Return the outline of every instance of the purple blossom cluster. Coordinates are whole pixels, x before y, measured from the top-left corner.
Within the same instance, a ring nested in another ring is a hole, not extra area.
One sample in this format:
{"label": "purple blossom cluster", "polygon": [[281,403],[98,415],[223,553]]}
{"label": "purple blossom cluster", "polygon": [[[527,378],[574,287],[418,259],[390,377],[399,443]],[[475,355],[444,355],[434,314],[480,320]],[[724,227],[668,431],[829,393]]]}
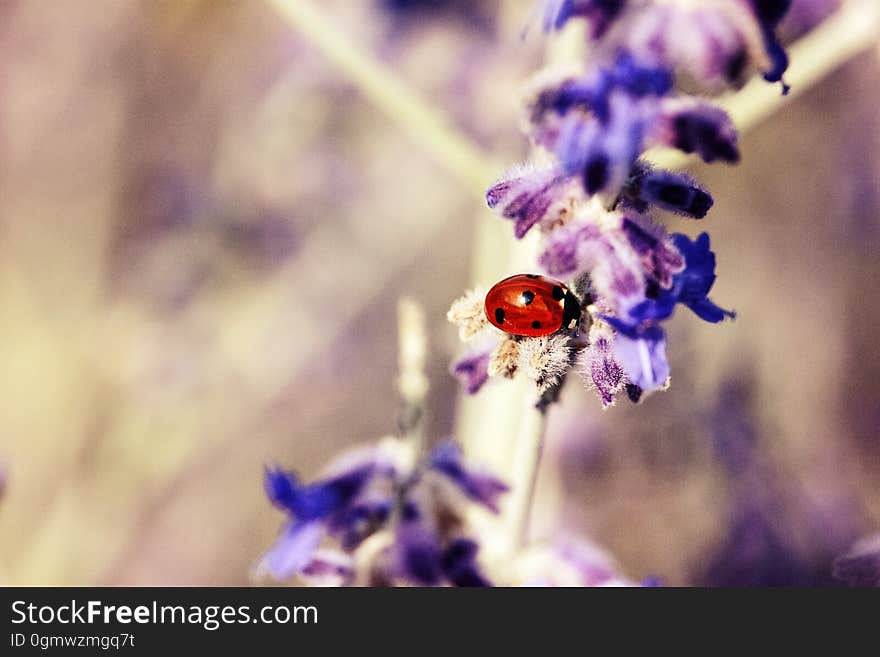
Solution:
{"label": "purple blossom cluster", "polygon": [[[774,33],[791,0],[550,0],[544,3],[544,29],[558,30],[574,19],[586,21],[592,56],[585,70],[540,73],[526,100],[527,133],[535,149],[546,154],[543,166],[520,166],[504,174],[485,194],[490,209],[511,223],[517,240],[537,231],[541,241],[538,264],[544,273],[570,282],[580,294],[584,313],[575,333],[544,338],[518,338],[497,332],[452,367],[469,393],[475,393],[490,376],[531,372],[542,393],[557,383],[574,363],[606,407],[623,391],[632,401],[669,384],[664,324],[682,304],[704,321],[716,323],[735,315],[708,298],[715,279],[715,258],[707,232],[693,239],[683,234],[669,234],[657,220],[658,209],[698,220],[705,217],[713,205],[712,195],[687,173],[656,168],[643,155],[653,147],[664,147],[695,155],[707,162],[737,163],[740,157],[736,129],[727,113],[705,96],[739,86],[755,71],[770,81],[781,82],[788,60]],[[473,292],[454,303],[448,315],[468,340],[494,332],[480,314],[479,293]],[[680,88],[696,89],[702,96],[683,93]]]}
{"label": "purple blossom cluster", "polygon": [[752,70],[760,70],[768,81],[780,82],[788,66],[787,56],[776,35],[776,29],[792,4],[792,0],[637,0],[547,0],[544,4],[544,31],[560,30],[572,19],[579,18],[587,21],[589,38],[606,51],[626,50],[641,60],[659,62],[669,69],[681,70],[699,81],[715,87],[741,84]]}
{"label": "purple blossom cluster", "polygon": [[304,582],[323,585],[351,585],[486,586],[490,584],[478,564],[478,543],[469,535],[465,514],[473,504],[497,513],[499,497],[508,487],[491,475],[467,466],[456,442],[441,442],[426,456],[418,460],[411,441],[389,437],[375,445],[340,456],[330,466],[325,476],[312,483],[302,483],[294,473],[268,467],[264,480],[267,498],[288,517],[277,539],[256,568],[279,581],[297,576]]}

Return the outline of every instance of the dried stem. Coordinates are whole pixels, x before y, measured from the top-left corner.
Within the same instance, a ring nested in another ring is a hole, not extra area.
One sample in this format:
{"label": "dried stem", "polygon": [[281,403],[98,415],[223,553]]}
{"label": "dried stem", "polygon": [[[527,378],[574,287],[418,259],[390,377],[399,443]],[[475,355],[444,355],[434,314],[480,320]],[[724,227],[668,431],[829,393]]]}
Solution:
{"label": "dried stem", "polygon": [[425,314],[423,308],[412,299],[402,298],[398,303],[398,365],[399,371],[398,388],[403,404],[398,420],[398,433],[403,438],[414,442],[417,454],[422,454],[426,446],[425,425],[426,401],[429,384],[425,370],[428,346]]}

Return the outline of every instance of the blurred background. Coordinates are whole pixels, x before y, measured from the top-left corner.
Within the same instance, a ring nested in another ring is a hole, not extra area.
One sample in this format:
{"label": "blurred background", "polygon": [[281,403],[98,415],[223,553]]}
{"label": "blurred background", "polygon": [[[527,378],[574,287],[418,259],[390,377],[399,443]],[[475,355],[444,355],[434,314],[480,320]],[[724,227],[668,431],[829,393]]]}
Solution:
{"label": "blurred background", "polygon": [[[396,390],[396,302],[404,294],[423,303],[431,333],[429,435],[440,438],[454,433],[461,401],[447,367],[461,347],[444,314],[451,300],[482,279],[480,260],[509,250],[510,231],[485,209],[481,191],[505,166],[528,156],[517,105],[522,83],[545,62],[547,45],[535,28],[521,39],[533,5],[524,1],[325,0],[316,4],[327,23],[311,31],[286,20],[275,5],[258,0],[93,0],[87,3],[4,0],[0,3],[0,558],[0,583],[53,585],[232,585],[249,583],[251,566],[275,535],[282,518],[263,498],[262,465],[276,462],[310,477],[343,448],[393,432],[399,405]],[[833,584],[830,562],[858,538],[880,529],[880,300],[880,49],[856,55],[740,138],[744,160],[738,167],[692,167],[715,196],[715,209],[700,225],[664,217],[671,231],[710,230],[718,261],[714,300],[739,312],[737,322],[711,326],[681,311],[671,325],[672,388],[637,405],[622,404],[603,413],[595,396],[573,380],[553,410],[539,485],[536,532],[587,536],[616,556],[624,572],[636,579],[658,575],[671,584]],[[839,2],[800,0],[783,29],[792,40]],[[413,97],[460,141],[447,142],[412,119]],[[327,53],[341,43],[354,54],[346,67]]]}

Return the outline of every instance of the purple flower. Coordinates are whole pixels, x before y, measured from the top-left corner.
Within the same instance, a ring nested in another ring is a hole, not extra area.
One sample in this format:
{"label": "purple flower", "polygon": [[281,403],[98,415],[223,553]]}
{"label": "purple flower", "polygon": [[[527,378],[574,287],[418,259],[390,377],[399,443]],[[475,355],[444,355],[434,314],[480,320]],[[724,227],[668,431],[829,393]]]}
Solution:
{"label": "purple flower", "polygon": [[488,474],[467,469],[464,464],[461,449],[457,444],[451,441],[447,441],[439,444],[433,449],[429,458],[429,467],[448,478],[455,485],[470,499],[483,505],[497,513],[499,509],[497,500],[500,495],[509,490],[507,485],[498,479]]}
{"label": "purple flower", "polygon": [[343,549],[350,550],[355,548],[365,539],[385,523],[389,518],[392,511],[393,502],[390,498],[378,498],[380,499],[364,500],[353,505],[337,518],[332,527],[339,536],[340,543]]}
{"label": "purple flower", "polygon": [[672,75],[663,67],[643,66],[624,53],[618,56],[611,68],[598,68],[579,79],[569,78],[541,87],[530,104],[531,136],[534,143],[548,149],[556,155],[566,176],[579,176],[582,180],[584,189],[588,195],[604,192],[616,194],[627,178],[642,148],[649,118],[653,116],[657,97],[666,95],[672,89]]}
{"label": "purple flower", "polygon": [[625,216],[622,220],[621,228],[634,252],[641,261],[644,273],[652,278],[663,288],[668,288],[672,284],[673,276],[684,269],[685,263],[682,255],[670,241],[662,227],[652,223],[648,220]]}
{"label": "purple flower", "polygon": [[634,305],[625,313],[619,312],[618,317],[600,316],[619,333],[614,344],[614,357],[623,369],[628,383],[646,392],[662,387],[668,378],[670,370],[665,351],[665,334],[656,323],[671,316],[677,303],[683,303],[704,320],[717,323],[725,317],[735,317],[734,313],[721,309],[708,299],[707,295],[715,279],[715,258],[709,247],[709,235],[703,232],[693,243],[686,235],[676,234],[672,235],[672,242],[685,260],[685,269],[672,277],[672,286],[668,289],[657,286],[649,290],[652,296]]}
{"label": "purple flower", "polygon": [[685,173],[653,169],[639,162],[633,171],[623,191],[622,202],[640,212],[646,212],[651,205],[674,213],[699,219],[704,218],[713,204],[712,196],[700,186],[698,182]]}
{"label": "purple flower", "polygon": [[[645,263],[651,264],[654,260],[652,253],[639,254],[633,247],[626,232],[622,227],[624,217],[609,215],[600,219],[607,224],[601,229],[592,222],[581,222],[570,224],[553,232],[548,238],[544,251],[539,259],[541,265],[550,275],[573,277],[585,273],[590,275],[590,289],[595,300],[607,309],[623,316],[635,305],[643,300],[646,286],[645,275]],[[663,276],[664,261],[666,255],[657,258],[658,270],[650,269],[649,274]]]}
{"label": "purple flower", "polygon": [[478,548],[476,541],[464,538],[457,538],[447,546],[441,557],[441,567],[446,577],[454,586],[463,587],[486,587],[491,585],[481,572],[476,563]]}
{"label": "purple flower", "polygon": [[452,365],[451,372],[459,381],[467,393],[472,395],[478,392],[488,379],[488,368],[491,357],[491,351],[475,351],[463,357]]}
{"label": "purple flower", "polygon": [[641,150],[645,128],[642,112],[638,104],[624,94],[616,93],[609,97],[610,117],[606,126],[593,116],[580,112],[570,112],[560,124],[555,141],[549,145],[558,158],[566,174],[580,176],[587,196],[604,192],[615,195],[625,181]]}
{"label": "purple flower", "polygon": [[405,516],[396,531],[396,539],[398,566],[401,575],[406,579],[422,586],[435,586],[441,583],[442,576],[441,553],[438,537],[421,522],[418,516],[414,514],[410,517]]}
{"label": "purple flower", "polygon": [[[562,80],[554,80],[539,87],[529,105],[529,114],[532,125],[537,128],[542,122],[564,116],[573,111],[579,111],[594,116],[604,127],[609,124],[611,117],[610,99],[613,91],[619,92],[633,100],[665,96],[672,91],[674,80],[671,72],[666,67],[640,64],[629,53],[622,51],[610,67],[595,67],[580,78],[569,77]],[[538,137],[535,142],[546,146],[549,140]],[[551,129],[537,133],[551,135],[557,132]]]}
{"label": "purple flower", "polygon": [[342,586],[349,585],[355,576],[355,569],[353,560],[350,555],[337,551],[317,549],[313,554],[308,564],[301,569],[300,574],[303,579],[311,584],[319,586]]}
{"label": "purple flower", "polygon": [[562,218],[569,209],[576,190],[569,179],[555,167],[532,171],[520,168],[507,174],[489,188],[486,194],[487,204],[500,216],[514,221],[514,235],[519,240],[535,225],[541,223],[551,223]]}
{"label": "purple flower", "polygon": [[286,579],[302,571],[307,568],[326,531],[325,526],[319,522],[299,522],[291,521],[286,523],[276,541],[263,558],[262,563],[265,568],[275,579],[280,580]]}
{"label": "purple flower", "polygon": [[631,54],[623,50],[617,57],[612,73],[613,80],[617,87],[623,89],[633,98],[660,97],[665,96],[673,90],[674,82],[674,77],[669,67],[652,63],[640,62]]}
{"label": "purple flower", "polygon": [[267,495],[273,504],[289,512],[297,521],[304,522],[325,519],[344,510],[361,491],[375,472],[373,464],[367,464],[327,480],[309,485],[300,485],[295,475],[291,472],[286,472],[276,468],[266,468],[264,478],[264,483]]}
{"label": "purple flower", "polygon": [[416,517],[403,521],[397,529],[396,542],[399,575],[409,581],[422,586],[436,586],[446,582],[457,587],[487,587],[492,585],[482,573],[476,562],[479,546],[475,541],[461,537],[454,538],[445,545],[439,539],[436,533],[432,531]]}
{"label": "purple flower", "polygon": [[747,0],[751,7],[762,29],[766,51],[770,59],[770,68],[764,72],[764,78],[770,82],[781,82],[783,95],[787,94],[790,88],[782,79],[784,74],[788,67],[788,57],[775,33],[777,27],[790,8],[792,0]]}
{"label": "purple flower", "polygon": [[542,145],[550,148],[558,158],[567,176],[576,176],[584,172],[588,164],[592,159],[605,156],[602,145],[603,127],[592,115],[580,111],[567,113],[554,133],[555,141],[549,141],[546,137]]}
{"label": "purple flower", "polygon": [[740,157],[737,142],[737,133],[731,119],[725,111],[710,104],[698,101],[685,101],[675,100],[662,103],[660,119],[654,124],[651,136],[658,143],[676,148],[686,153],[697,153],[705,162],[713,162],[719,160],[731,163],[737,163]]}
{"label": "purple flower", "polygon": [[309,564],[312,554],[331,525],[339,526],[347,508],[366,486],[376,471],[373,464],[366,464],[329,479],[308,485],[301,485],[293,473],[271,468],[265,469],[264,486],[269,500],[276,506],[288,512],[290,518],[283,529],[277,541],[264,557],[264,563],[269,572],[277,579],[284,579],[302,570]]}
{"label": "purple flower", "polygon": [[671,70],[685,70],[695,81],[715,90],[727,85],[738,85],[742,83],[753,59],[757,59],[764,44],[763,34],[748,7],[741,6],[734,0],[722,2],[688,3],[652,3],[627,16],[627,29],[612,33],[620,42],[619,47],[625,48],[642,61],[661,63]]}
{"label": "purple flower", "polygon": [[684,271],[675,275],[670,289],[657,291],[655,298],[648,299],[634,307],[630,312],[630,316],[635,322],[666,319],[671,316],[677,303],[684,304],[703,320],[713,323],[721,322],[725,317],[735,318],[735,313],[718,307],[707,296],[716,278],[715,271],[715,254],[710,249],[710,239],[708,233],[703,233],[693,242],[684,234],[672,234],[672,241],[684,258],[686,263]]}
{"label": "purple flower", "polygon": [[784,82],[783,77],[788,68],[789,64],[788,55],[778,40],[773,32],[767,31],[765,34],[767,52],[771,60],[771,66],[764,74],[765,81],[774,82],[781,82],[782,95],[787,95],[790,90],[790,86]]}
{"label": "purple flower", "polygon": [[[542,122],[551,121],[574,111],[580,111],[594,114],[602,124],[606,124],[609,118],[608,97],[614,85],[613,77],[609,69],[599,68],[581,77],[576,78],[570,77],[560,80],[555,79],[544,83],[534,92],[532,100],[528,104],[528,112],[532,126],[537,128]],[[543,145],[548,142],[536,136],[535,142]],[[549,135],[553,131],[547,131]]]}
{"label": "purple flower", "polygon": [[548,273],[555,276],[571,277],[586,268],[583,259],[582,248],[592,241],[599,239],[600,233],[598,226],[591,223],[576,223],[558,229],[548,236],[544,251],[541,255],[539,261],[542,268]]}
{"label": "purple flower", "polygon": [[543,29],[548,32],[561,29],[571,18],[578,17],[585,18],[590,26],[592,38],[598,38],[604,33],[626,5],[626,0],[545,0],[543,23]]}
{"label": "purple flower", "polygon": [[[488,586],[489,584],[476,565],[477,543],[461,536],[441,537],[443,518],[431,517],[415,501],[406,501],[396,535],[398,566],[406,579],[422,585],[436,585],[446,581],[456,586]],[[497,498],[509,489],[504,483],[490,475],[470,469],[464,464],[461,449],[454,441],[444,441],[434,447],[425,462],[428,473],[435,473],[451,483],[469,499],[498,513]]]}
{"label": "purple flower", "polygon": [[[302,484],[290,473],[271,468],[266,470],[265,487],[270,501],[289,515],[279,537],[261,561],[261,567],[278,580],[297,574],[307,581],[345,583],[367,580],[393,583],[401,580],[420,585],[481,585],[488,584],[476,565],[477,544],[461,535],[465,525],[464,506],[474,501],[497,512],[497,499],[508,487],[490,475],[466,467],[459,447],[451,442],[441,443],[425,458],[416,464],[411,444],[391,438],[375,446],[335,461],[334,474],[309,485]],[[341,551],[318,549],[325,537],[337,540]],[[352,553],[367,554],[365,558],[352,558]],[[358,568],[369,572],[358,577]]]}
{"label": "purple flower", "polygon": [[666,355],[665,333],[658,326],[648,326],[633,328],[608,317],[602,317],[619,331],[614,344],[614,355],[624,370],[628,382],[645,392],[649,392],[665,386],[670,373],[670,368]]}
{"label": "purple flower", "polygon": [[627,381],[623,368],[614,355],[614,337],[611,331],[602,325],[597,323],[591,328],[589,345],[582,352],[580,358],[582,375],[587,378],[598,394],[603,407],[607,407],[613,404],[616,396],[625,386]]}

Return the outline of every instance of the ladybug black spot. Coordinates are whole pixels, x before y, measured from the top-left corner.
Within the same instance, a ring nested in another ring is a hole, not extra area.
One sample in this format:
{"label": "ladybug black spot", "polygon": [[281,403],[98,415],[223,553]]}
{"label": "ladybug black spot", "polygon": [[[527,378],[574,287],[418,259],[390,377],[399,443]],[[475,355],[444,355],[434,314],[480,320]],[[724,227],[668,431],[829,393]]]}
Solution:
{"label": "ladybug black spot", "polygon": [[537,321],[533,321],[531,325],[533,329],[540,329],[541,327],[541,322],[536,320]]}
{"label": "ladybug black spot", "polygon": [[523,303],[527,306],[531,304],[535,296],[533,292],[528,290],[522,293],[522,297]]}
{"label": "ladybug black spot", "polygon": [[504,323],[505,312],[501,307],[495,309],[495,317],[496,321],[499,325]]}
{"label": "ladybug black spot", "polygon": [[565,295],[564,291],[561,286],[557,285],[553,287],[552,294],[553,299],[558,301],[563,299]]}
{"label": "ladybug black spot", "polygon": [[539,278],[539,275],[533,274],[525,274],[526,278],[535,279]]}

